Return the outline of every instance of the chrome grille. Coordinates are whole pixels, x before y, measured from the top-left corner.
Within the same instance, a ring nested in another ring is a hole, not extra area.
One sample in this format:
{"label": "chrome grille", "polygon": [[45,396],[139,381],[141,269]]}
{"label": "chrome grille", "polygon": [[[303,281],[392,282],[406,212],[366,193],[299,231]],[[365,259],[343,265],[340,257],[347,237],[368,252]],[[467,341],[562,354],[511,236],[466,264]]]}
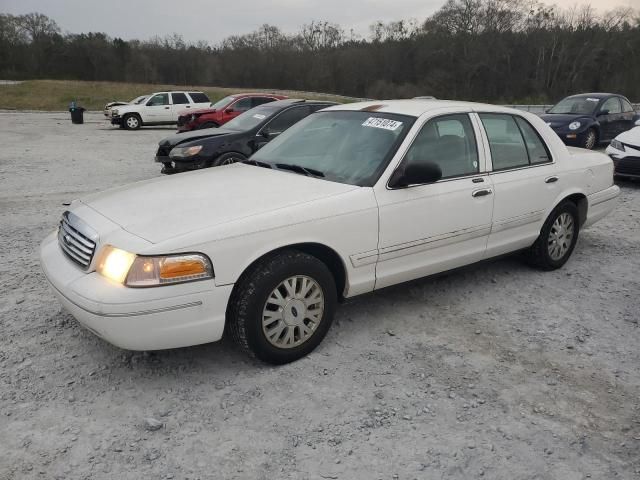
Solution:
{"label": "chrome grille", "polygon": [[62,215],[58,232],[58,238],[59,244],[64,253],[73,261],[85,269],[90,266],[96,247],[98,239],[97,233],[87,225],[76,215],[68,211]]}

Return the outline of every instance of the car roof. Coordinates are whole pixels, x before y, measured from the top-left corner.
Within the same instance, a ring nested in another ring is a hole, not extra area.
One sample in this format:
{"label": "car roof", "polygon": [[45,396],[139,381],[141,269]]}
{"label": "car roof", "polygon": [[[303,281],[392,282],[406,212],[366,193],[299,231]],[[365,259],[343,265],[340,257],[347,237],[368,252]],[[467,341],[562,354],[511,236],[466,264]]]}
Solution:
{"label": "car roof", "polygon": [[522,114],[522,112],[510,108],[487,104],[471,102],[430,99],[403,99],[401,100],[387,100],[360,102],[347,104],[339,104],[326,109],[329,111],[362,111],[397,114],[418,117],[426,113],[452,107],[459,108],[468,111],[516,113]]}
{"label": "car roof", "polygon": [[622,97],[622,95],[609,93],[595,92],[591,92],[593,93],[585,93],[572,95],[566,98],[584,98],[588,97],[602,99],[608,97],[614,96],[618,97]]}
{"label": "car roof", "polygon": [[300,104],[323,105],[331,106],[340,105],[335,102],[316,100],[297,99],[293,99],[287,98],[288,99],[279,100],[262,105],[260,106],[284,107],[296,104]]}
{"label": "car roof", "polygon": [[228,96],[236,98],[248,97],[259,96],[280,97],[284,97],[286,96],[278,93],[266,92],[241,92],[243,93],[232,94]]}

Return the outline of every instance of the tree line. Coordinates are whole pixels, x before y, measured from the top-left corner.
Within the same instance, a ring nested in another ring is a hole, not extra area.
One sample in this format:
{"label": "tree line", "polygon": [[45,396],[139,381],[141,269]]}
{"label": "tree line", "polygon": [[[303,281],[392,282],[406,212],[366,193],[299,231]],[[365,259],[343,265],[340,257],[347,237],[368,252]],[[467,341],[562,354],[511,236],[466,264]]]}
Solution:
{"label": "tree line", "polygon": [[0,14],[0,79],[60,79],[284,89],[326,92],[366,98],[397,98],[427,95],[443,98],[510,103],[547,103],[572,92],[609,91],[625,94],[634,101],[640,101],[640,14],[632,9],[618,9],[599,16],[590,6],[566,10],[529,0],[447,0],[443,7],[425,21],[411,20],[373,23],[366,38],[335,24],[321,20],[304,25],[295,33],[285,33],[276,26],[264,25],[255,32],[232,36],[215,45],[202,41],[189,44],[179,35],[128,41],[101,33],[64,34],[54,20],[38,13],[19,15]]}

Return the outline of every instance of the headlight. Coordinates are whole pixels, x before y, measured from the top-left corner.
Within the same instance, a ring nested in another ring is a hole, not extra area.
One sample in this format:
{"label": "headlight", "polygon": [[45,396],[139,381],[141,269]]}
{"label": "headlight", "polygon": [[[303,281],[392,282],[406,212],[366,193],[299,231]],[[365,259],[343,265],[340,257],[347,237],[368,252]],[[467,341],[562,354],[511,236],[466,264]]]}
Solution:
{"label": "headlight", "polygon": [[107,244],[102,250],[97,260],[97,264],[96,271],[111,280],[118,283],[123,283],[126,278],[130,268],[136,258],[135,254],[130,253]]}
{"label": "headlight", "polygon": [[148,287],[161,286],[213,278],[213,269],[210,261],[206,255],[196,253],[164,255],[158,256],[139,256],[107,245],[102,251],[98,260],[97,272],[114,281],[129,287]]}
{"label": "headlight", "polygon": [[187,158],[196,155],[204,148],[201,144],[196,146],[186,147],[177,147],[171,150],[169,156],[172,158]]}
{"label": "headlight", "polygon": [[576,130],[580,128],[581,127],[581,123],[578,121],[576,121],[569,124],[569,129],[572,130]]}
{"label": "headlight", "polygon": [[615,139],[611,141],[610,146],[616,150],[625,151],[625,148],[623,144],[619,141]]}

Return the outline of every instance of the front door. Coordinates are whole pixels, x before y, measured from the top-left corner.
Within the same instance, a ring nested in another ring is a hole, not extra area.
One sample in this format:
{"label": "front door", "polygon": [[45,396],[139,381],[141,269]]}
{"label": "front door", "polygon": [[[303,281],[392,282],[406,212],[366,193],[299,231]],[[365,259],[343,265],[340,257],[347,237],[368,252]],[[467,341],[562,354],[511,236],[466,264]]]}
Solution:
{"label": "front door", "polygon": [[406,153],[398,168],[402,168],[415,163],[433,163],[439,166],[442,172],[442,179],[432,184],[416,185],[394,189],[385,184],[376,186],[376,195],[379,206],[379,237],[378,260],[376,271],[376,289],[447,270],[483,259],[490,230],[493,207],[493,190],[489,176],[486,172],[483,151],[478,149],[479,127],[467,113],[452,113],[431,118],[425,122]]}
{"label": "front door", "polygon": [[145,106],[141,111],[143,122],[148,123],[155,123],[172,122],[172,106],[169,97],[169,93],[158,93],[150,98],[147,102]]}
{"label": "front door", "polygon": [[619,99],[616,97],[611,97],[602,103],[600,108],[600,112],[598,115],[598,120],[601,126],[601,141],[609,141],[617,136],[622,131],[622,127],[624,123],[624,117]]}
{"label": "front door", "polygon": [[246,97],[237,100],[226,108],[222,113],[222,122],[225,123],[229,121],[252,108],[252,97]]}

